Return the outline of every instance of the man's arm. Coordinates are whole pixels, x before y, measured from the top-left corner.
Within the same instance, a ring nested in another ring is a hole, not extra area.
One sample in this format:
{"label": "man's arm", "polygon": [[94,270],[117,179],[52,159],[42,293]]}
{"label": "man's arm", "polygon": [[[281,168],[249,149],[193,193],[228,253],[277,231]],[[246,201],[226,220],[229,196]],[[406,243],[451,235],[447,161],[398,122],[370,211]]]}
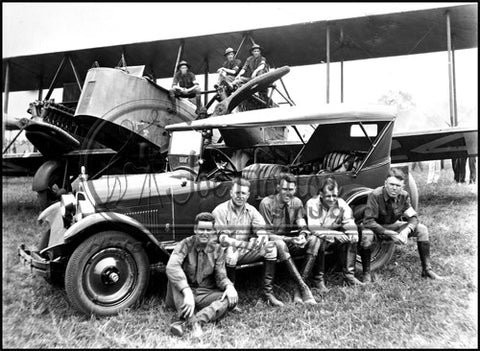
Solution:
{"label": "man's arm", "polygon": [[259,72],[264,69],[266,65],[265,62],[262,61],[262,62],[253,72],[251,77],[253,78],[257,76],[258,72]]}
{"label": "man's arm", "polygon": [[404,210],[403,214],[407,217],[408,227],[412,233],[415,230],[419,222],[417,213],[411,204],[411,200],[409,194],[407,194],[406,200],[404,206]]}
{"label": "man's arm", "polygon": [[372,192],[370,193],[367,200],[367,204],[365,210],[363,223],[365,227],[374,231],[375,233],[384,234],[386,229],[376,221],[379,217],[379,205],[377,199]]}
{"label": "man's arm", "polygon": [[215,263],[215,266],[214,271],[216,284],[218,288],[222,291],[226,289],[227,285],[233,285],[233,284],[227,276],[226,271],[225,260],[226,258],[225,249],[220,247],[219,250],[219,255]]}
{"label": "man's arm", "polygon": [[217,206],[212,212],[212,214],[215,218],[215,226],[217,230],[219,242],[224,245],[226,244],[229,246],[237,247],[241,247],[245,246],[245,242],[231,237],[233,233],[232,230],[230,230],[226,221],[227,215],[224,210]]}
{"label": "man's arm", "polygon": [[185,272],[183,270],[182,265],[185,259],[188,254],[188,248],[186,240],[182,240],[181,242],[177,244],[173,252],[168,261],[166,268],[166,273],[169,280],[174,286],[174,287],[180,291],[182,291],[187,288],[189,288],[189,286]]}

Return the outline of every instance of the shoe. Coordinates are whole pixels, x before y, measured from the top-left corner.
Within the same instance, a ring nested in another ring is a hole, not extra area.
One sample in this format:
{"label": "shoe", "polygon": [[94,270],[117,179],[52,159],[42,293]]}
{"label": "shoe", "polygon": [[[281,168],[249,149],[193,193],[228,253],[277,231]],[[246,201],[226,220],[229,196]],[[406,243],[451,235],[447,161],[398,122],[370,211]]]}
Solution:
{"label": "shoe", "polygon": [[444,280],[444,277],[438,275],[430,269],[422,272],[422,277],[427,278],[429,278],[435,280]]}
{"label": "shoe", "polygon": [[234,313],[239,313],[239,314],[243,313],[243,310],[239,307],[236,305],[237,306],[233,307],[231,311]]}
{"label": "shoe", "polygon": [[344,281],[347,285],[352,286],[358,285],[361,286],[366,285],[355,277],[353,276],[345,276],[344,279]]}
{"label": "shoe", "polygon": [[269,303],[274,307],[283,307],[284,305],[284,303],[276,298],[272,293],[264,293],[264,297],[266,298],[267,302],[268,303]]}
{"label": "shoe", "polygon": [[302,298],[301,295],[300,290],[296,287],[295,286],[294,292],[294,296],[293,300],[295,304],[296,303],[303,304],[304,303]]}
{"label": "shoe", "polygon": [[191,334],[192,338],[196,339],[200,339],[202,337],[203,333],[203,331],[200,322],[193,322],[192,325],[192,330]]}
{"label": "shoe", "polygon": [[170,332],[174,335],[178,337],[180,337],[184,335],[184,330],[185,322],[181,321],[175,321],[177,322],[173,322],[170,326]]}
{"label": "shoe", "polygon": [[368,272],[363,274],[363,278],[362,279],[363,283],[370,283],[372,282],[372,278],[370,272]]}

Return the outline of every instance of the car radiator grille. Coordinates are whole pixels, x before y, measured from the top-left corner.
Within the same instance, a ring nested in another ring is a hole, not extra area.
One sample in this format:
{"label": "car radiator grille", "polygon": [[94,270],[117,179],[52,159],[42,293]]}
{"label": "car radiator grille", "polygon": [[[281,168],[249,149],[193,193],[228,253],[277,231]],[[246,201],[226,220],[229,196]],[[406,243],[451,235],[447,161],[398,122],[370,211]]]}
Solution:
{"label": "car radiator grille", "polygon": [[154,234],[158,233],[160,227],[158,217],[158,208],[153,210],[138,211],[128,212],[124,213],[124,214],[133,218],[139,222],[146,227]]}

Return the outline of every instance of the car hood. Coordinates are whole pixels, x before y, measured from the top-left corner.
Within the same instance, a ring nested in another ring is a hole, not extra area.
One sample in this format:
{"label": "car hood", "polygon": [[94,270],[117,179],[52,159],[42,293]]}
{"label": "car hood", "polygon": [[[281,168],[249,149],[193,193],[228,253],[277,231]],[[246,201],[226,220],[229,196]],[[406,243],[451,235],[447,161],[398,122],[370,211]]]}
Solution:
{"label": "car hood", "polygon": [[199,182],[194,181],[185,177],[187,174],[177,171],[173,172],[150,174],[116,175],[104,176],[95,180],[87,181],[86,190],[91,198],[94,200],[96,205],[100,205],[110,203],[116,203],[126,201],[135,201],[139,205],[153,197],[164,196],[173,196],[180,195],[199,190],[213,189],[220,184],[207,180],[203,180]]}

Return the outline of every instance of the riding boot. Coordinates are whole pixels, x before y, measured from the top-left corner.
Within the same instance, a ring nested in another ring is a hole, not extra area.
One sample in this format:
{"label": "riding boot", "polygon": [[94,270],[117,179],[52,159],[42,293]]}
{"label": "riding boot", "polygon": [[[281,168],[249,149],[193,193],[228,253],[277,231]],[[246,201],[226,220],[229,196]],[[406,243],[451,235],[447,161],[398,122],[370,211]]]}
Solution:
{"label": "riding boot", "polygon": [[171,107],[167,108],[167,112],[175,114],[177,112],[176,105],[176,100],[175,93],[172,91],[170,91],[169,94],[169,98],[171,103]]}
{"label": "riding boot", "polygon": [[422,277],[434,279],[439,280],[443,280],[443,277],[440,276],[433,272],[433,271],[430,264],[430,243],[427,241],[418,241],[417,244],[418,249],[422,267]]}
{"label": "riding boot", "polygon": [[369,248],[360,247],[360,252],[362,264],[363,276],[363,281],[364,283],[368,283],[372,282],[370,270],[371,260],[371,249]]}
{"label": "riding boot", "polygon": [[196,94],[195,98],[196,102],[196,108],[195,113],[198,114],[200,113],[202,106],[201,100],[201,96],[200,94]]}
{"label": "riding boot", "polygon": [[357,243],[347,243],[342,245],[341,254],[342,259],[341,260],[343,273],[344,277],[344,281],[349,285],[365,285],[355,277],[356,252]]}
{"label": "riding boot", "polygon": [[273,291],[273,281],[275,276],[276,264],[276,260],[265,260],[264,287],[264,295],[266,298],[273,306],[278,307],[284,306],[284,304],[274,296]]}
{"label": "riding boot", "polygon": [[[325,266],[325,248],[321,247],[318,253],[315,264],[313,268],[313,273],[312,286],[317,289],[318,289],[320,293],[323,293],[328,291],[328,289],[325,284],[324,278]],[[321,245],[324,246],[324,244]]]}
{"label": "riding boot", "polygon": [[304,303],[309,304],[315,305],[317,303],[314,298],[310,290],[307,285],[303,280],[300,274],[297,269],[293,260],[290,256],[286,261],[284,261],[287,267],[287,269],[291,276],[294,278],[295,282],[301,293],[303,300]]}

